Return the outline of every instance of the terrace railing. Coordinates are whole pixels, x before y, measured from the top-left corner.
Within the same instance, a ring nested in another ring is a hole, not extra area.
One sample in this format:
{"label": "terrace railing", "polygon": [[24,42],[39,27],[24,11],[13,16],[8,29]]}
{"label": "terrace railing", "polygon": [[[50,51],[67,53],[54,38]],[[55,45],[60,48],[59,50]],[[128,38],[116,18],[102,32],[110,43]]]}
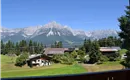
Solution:
{"label": "terrace railing", "polygon": [[130,69],[126,69],[122,70],[114,70],[110,71],[96,72],[91,72],[79,74],[62,75],[50,76],[45,76],[31,77],[27,77],[13,78],[2,78],[2,80],[130,80]]}

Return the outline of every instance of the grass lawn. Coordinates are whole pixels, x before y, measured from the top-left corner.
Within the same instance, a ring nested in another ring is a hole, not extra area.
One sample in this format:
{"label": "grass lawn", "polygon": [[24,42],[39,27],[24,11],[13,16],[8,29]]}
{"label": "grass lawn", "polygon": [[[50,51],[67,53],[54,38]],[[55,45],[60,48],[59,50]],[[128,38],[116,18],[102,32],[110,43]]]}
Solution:
{"label": "grass lawn", "polygon": [[123,67],[120,63],[120,61],[117,61],[113,62],[104,62],[103,64],[97,65],[92,65],[82,64],[88,71],[89,72],[93,72],[104,71],[115,70],[119,70],[123,68]]}
{"label": "grass lawn", "polygon": [[27,66],[26,65],[22,67],[18,67],[14,66],[14,62],[12,62],[12,60],[7,56],[1,55],[1,62],[2,60],[1,65],[1,76],[2,78],[7,77],[5,78],[10,77],[18,77],[33,76],[45,76],[54,75],[67,74],[71,74],[82,73],[86,72],[86,69],[80,65],[78,64],[71,65],[57,64],[53,64],[49,66],[37,67],[30,68]]}
{"label": "grass lawn", "polygon": [[121,49],[119,52],[121,55],[126,53],[128,51],[125,49]]}
{"label": "grass lawn", "polygon": [[49,66],[37,67],[29,68],[31,67],[26,66],[26,65],[22,67],[18,67],[14,66],[15,61],[16,57],[13,59],[11,59],[11,58],[7,56],[1,55],[1,74],[2,78],[7,77],[5,78],[10,77],[18,77],[33,76],[46,76],[53,75],[68,74],[74,74],[88,72],[106,71],[111,70],[118,70],[123,68],[123,67],[120,63],[120,61],[110,62],[105,62],[102,64],[98,65],[94,65],[80,64],[69,65],[59,64],[53,64]]}
{"label": "grass lawn", "polygon": [[79,65],[70,65],[72,66],[68,66],[57,68],[50,68],[46,69],[48,68],[44,69],[44,67],[41,69],[38,68],[36,69],[20,70],[10,71],[5,71],[1,72],[3,78],[4,77],[17,77],[32,76],[43,76],[54,75],[67,74],[71,74],[82,73],[86,72],[86,69]]}
{"label": "grass lawn", "polygon": [[1,64],[10,64],[14,63],[17,57],[11,57],[4,55],[0,55],[1,57]]}

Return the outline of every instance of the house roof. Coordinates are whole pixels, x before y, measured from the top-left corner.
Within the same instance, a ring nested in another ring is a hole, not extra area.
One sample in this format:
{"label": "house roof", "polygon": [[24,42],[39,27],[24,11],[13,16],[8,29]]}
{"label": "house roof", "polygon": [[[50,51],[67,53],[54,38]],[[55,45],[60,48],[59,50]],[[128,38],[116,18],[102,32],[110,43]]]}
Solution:
{"label": "house roof", "polygon": [[109,51],[117,51],[121,49],[120,47],[100,47],[100,51],[102,52]]}
{"label": "house roof", "polygon": [[78,50],[78,48],[45,48],[44,51],[45,51],[44,54],[64,54],[65,51],[69,51]]}
{"label": "house roof", "polygon": [[30,55],[29,58],[30,59],[43,55],[44,54],[32,54],[34,55]]}
{"label": "house roof", "polygon": [[27,60],[30,60],[39,58],[44,56],[45,57],[48,59],[51,59],[49,57],[43,54],[33,54],[29,56]]}
{"label": "house roof", "polygon": [[46,48],[43,50],[45,50],[44,54],[64,54],[64,51],[68,49],[66,48]]}

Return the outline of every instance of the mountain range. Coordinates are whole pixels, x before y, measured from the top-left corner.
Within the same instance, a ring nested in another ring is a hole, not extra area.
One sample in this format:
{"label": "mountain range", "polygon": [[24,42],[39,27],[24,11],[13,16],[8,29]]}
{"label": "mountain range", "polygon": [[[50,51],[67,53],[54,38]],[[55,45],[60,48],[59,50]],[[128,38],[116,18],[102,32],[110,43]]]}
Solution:
{"label": "mountain range", "polygon": [[52,21],[47,24],[38,26],[30,27],[20,28],[10,29],[2,27],[1,28],[1,38],[4,42],[8,42],[6,41],[10,40],[14,42],[15,42],[25,39],[23,40],[28,40],[32,39],[30,40],[41,42],[45,44],[49,44],[47,45],[54,43],[54,41],[62,41],[64,44],[65,45],[74,43],[72,44],[81,44],[85,38],[88,39],[97,39],[104,38],[110,36],[114,36],[118,37],[118,34],[116,30],[101,30],[91,31],[75,30],[67,26],[63,25],[60,24],[54,21]]}

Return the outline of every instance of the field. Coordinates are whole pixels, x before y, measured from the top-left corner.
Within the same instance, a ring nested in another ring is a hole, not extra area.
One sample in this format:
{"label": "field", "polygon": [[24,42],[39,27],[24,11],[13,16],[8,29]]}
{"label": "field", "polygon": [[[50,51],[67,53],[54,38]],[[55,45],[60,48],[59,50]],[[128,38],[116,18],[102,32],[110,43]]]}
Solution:
{"label": "field", "polygon": [[124,68],[120,63],[120,61],[117,61],[113,62],[104,62],[103,64],[97,65],[93,65],[89,64],[91,65],[86,64],[82,64],[88,71],[89,72],[95,72],[102,71],[115,70],[119,70]]}
{"label": "field", "polygon": [[49,65],[51,66],[37,67],[29,68],[29,67],[25,65],[24,67],[18,67],[14,66],[14,64],[16,57],[13,58],[13,59],[7,56],[1,55],[1,76],[3,77],[7,77],[5,78],[10,77],[17,77],[32,76],[45,76],[54,75],[67,74],[71,74],[82,73],[86,72],[86,69],[80,65],[77,64],[71,65],[55,64]]}
{"label": "field", "polygon": [[2,55],[1,56],[1,76],[4,77],[18,77],[33,76],[45,76],[54,75],[69,74],[74,74],[78,73],[91,72],[103,71],[114,70],[118,70],[123,68],[123,67],[120,63],[120,61],[110,62],[104,62],[104,63],[99,65],[83,64],[66,65],[62,64],[53,64],[49,66],[37,67],[35,67],[31,68],[26,65],[22,67],[18,67],[14,66],[15,61],[16,57],[14,57],[14,58]]}

